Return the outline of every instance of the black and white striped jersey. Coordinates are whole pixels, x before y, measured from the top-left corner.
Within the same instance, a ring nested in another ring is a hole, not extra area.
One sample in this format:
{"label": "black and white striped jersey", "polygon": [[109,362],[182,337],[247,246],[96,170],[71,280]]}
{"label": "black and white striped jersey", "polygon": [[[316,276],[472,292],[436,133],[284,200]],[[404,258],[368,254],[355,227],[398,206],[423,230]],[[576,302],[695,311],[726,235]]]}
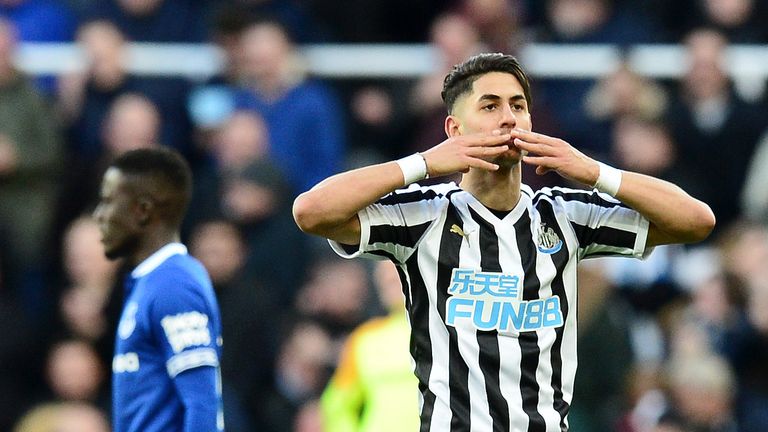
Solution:
{"label": "black and white striped jersey", "polygon": [[421,393],[421,431],[520,431],[543,432],[566,431],[577,363],[576,347],[577,329],[577,263],[582,258],[611,255],[644,256],[649,223],[643,216],[609,196],[598,192],[549,187],[535,193],[524,184],[518,205],[501,219],[454,183],[424,187],[417,185],[391,193],[360,212],[361,245],[352,247],[330,242],[335,251],[346,258],[361,256],[391,259],[399,268],[412,331],[410,348]]}

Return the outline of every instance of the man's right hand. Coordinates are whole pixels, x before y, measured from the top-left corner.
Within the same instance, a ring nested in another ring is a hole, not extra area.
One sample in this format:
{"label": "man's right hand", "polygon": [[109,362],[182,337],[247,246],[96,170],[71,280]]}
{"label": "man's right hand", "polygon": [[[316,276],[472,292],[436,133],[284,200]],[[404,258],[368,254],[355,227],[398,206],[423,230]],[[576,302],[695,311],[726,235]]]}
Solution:
{"label": "man's right hand", "polygon": [[436,177],[461,172],[465,173],[471,168],[477,168],[492,171],[498,170],[500,166],[488,161],[509,150],[510,134],[504,134],[499,131],[494,131],[493,135],[485,133],[479,134],[457,135],[449,138],[432,148],[422,153],[427,165],[429,177]]}

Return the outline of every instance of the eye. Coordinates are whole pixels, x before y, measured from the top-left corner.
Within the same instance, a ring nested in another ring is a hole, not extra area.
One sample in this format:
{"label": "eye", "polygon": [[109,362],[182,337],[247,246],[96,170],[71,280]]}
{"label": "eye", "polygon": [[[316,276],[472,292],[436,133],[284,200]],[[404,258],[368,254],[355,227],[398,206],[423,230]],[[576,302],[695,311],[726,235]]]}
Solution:
{"label": "eye", "polygon": [[524,111],[526,108],[524,104],[513,104],[512,108],[516,111]]}
{"label": "eye", "polygon": [[483,110],[488,111],[492,111],[496,109],[496,105],[494,104],[490,104],[482,107]]}

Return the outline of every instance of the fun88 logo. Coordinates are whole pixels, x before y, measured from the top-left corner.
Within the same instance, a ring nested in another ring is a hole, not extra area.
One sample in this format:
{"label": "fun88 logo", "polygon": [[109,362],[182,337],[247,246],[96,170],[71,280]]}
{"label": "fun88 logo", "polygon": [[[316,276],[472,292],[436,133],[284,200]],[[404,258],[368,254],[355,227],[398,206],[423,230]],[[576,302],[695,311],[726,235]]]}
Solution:
{"label": "fun88 logo", "polygon": [[555,328],[563,325],[563,319],[558,296],[526,301],[522,301],[522,276],[492,272],[484,272],[467,269],[453,269],[451,283],[448,289],[449,297],[446,304],[446,324],[452,326],[470,324],[479,330],[487,331],[496,330],[501,332],[514,331],[532,331],[544,328]]}

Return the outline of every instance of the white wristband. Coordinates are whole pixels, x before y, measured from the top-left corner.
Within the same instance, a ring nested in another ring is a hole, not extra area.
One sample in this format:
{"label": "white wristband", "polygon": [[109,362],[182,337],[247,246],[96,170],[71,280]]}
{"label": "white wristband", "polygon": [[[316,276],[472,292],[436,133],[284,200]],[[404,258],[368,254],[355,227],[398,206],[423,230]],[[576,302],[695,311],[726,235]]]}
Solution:
{"label": "white wristband", "polygon": [[599,191],[603,192],[615,197],[619,190],[622,179],[622,171],[601,162],[598,162],[599,166],[599,175],[597,180],[593,187]]}
{"label": "white wristband", "polygon": [[419,153],[415,153],[415,154],[402,158],[396,161],[400,168],[403,174],[406,186],[414,182],[428,178],[428,174],[426,162],[423,156]]}

